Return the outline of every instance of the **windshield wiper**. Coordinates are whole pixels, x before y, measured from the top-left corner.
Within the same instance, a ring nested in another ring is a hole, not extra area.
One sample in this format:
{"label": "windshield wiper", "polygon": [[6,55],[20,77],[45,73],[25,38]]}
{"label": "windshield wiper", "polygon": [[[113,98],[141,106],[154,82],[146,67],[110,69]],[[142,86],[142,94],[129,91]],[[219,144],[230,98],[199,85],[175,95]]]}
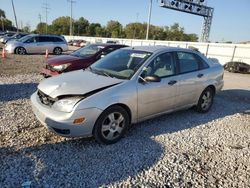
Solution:
{"label": "windshield wiper", "polygon": [[91,72],[96,74],[105,76],[113,78],[111,75],[103,71],[94,69],[90,66],[86,69],[89,70]]}
{"label": "windshield wiper", "polygon": [[112,78],[113,77],[109,74],[103,71],[100,71],[102,74],[108,77]]}

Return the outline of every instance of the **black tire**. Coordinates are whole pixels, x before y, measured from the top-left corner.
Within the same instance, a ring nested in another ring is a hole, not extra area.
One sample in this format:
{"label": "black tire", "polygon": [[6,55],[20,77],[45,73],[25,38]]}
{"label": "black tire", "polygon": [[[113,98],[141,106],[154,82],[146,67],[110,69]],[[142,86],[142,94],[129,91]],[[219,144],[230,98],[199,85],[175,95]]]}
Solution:
{"label": "black tire", "polygon": [[195,108],[197,112],[201,113],[205,113],[209,111],[213,103],[214,95],[215,94],[213,89],[209,87],[205,89],[202,93],[199,99],[198,103]]}
{"label": "black tire", "polygon": [[236,73],[236,68],[232,66],[230,66],[228,70],[229,72]]}
{"label": "black tire", "polygon": [[[112,106],[108,108],[99,116],[99,117],[96,122],[94,127],[93,134],[95,138],[99,143],[104,144],[113,144],[120,140],[124,135],[128,127],[130,122],[129,120],[129,116],[126,110],[123,108],[119,106]],[[111,118],[112,119],[114,120],[112,122]]]}
{"label": "black tire", "polygon": [[63,50],[61,49],[63,48],[57,47],[55,49],[54,47],[53,53],[56,55],[61,55]]}
{"label": "black tire", "polygon": [[22,47],[18,47],[15,49],[15,53],[20,55],[24,55],[27,54],[26,49]]}

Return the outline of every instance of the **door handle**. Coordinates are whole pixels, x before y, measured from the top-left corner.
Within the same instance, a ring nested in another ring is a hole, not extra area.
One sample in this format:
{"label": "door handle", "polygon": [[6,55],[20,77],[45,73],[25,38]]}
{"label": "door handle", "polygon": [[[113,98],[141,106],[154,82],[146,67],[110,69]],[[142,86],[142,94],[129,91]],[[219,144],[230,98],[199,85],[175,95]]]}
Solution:
{"label": "door handle", "polygon": [[198,74],[197,77],[199,78],[201,78],[205,75],[203,74]]}
{"label": "door handle", "polygon": [[173,85],[177,83],[177,81],[176,80],[172,80],[168,82],[168,85]]}

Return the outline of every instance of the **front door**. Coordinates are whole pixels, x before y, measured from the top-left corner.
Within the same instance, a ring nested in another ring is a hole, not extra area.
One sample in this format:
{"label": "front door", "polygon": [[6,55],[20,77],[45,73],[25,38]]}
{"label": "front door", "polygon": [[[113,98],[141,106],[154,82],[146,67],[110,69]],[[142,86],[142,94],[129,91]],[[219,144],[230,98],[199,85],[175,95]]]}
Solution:
{"label": "front door", "polygon": [[165,53],[158,56],[146,67],[144,73],[140,76],[144,77],[153,75],[157,76],[161,78],[161,82],[148,82],[138,81],[137,87],[138,99],[138,120],[148,118],[153,115],[159,114],[167,111],[174,110],[176,101],[176,97],[178,84],[178,77],[176,74],[176,67],[174,59],[171,53]]}

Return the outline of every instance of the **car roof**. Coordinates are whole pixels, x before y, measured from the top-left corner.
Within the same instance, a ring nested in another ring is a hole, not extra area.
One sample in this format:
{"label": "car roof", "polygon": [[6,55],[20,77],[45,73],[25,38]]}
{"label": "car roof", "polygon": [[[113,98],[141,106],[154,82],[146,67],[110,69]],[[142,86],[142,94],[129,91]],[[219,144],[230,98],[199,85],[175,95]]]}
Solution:
{"label": "car roof", "polygon": [[113,46],[122,46],[127,47],[127,45],[121,44],[105,43],[94,43],[93,45],[106,47]]}
{"label": "car roof", "polygon": [[44,34],[29,34],[29,36],[44,36],[55,37],[59,37],[63,38],[63,36],[61,35],[52,35],[46,34],[48,35]]}
{"label": "car roof", "polygon": [[161,46],[136,46],[132,47],[128,47],[124,49],[131,49],[140,51],[144,51],[154,53],[169,51],[182,51],[191,52],[195,52],[194,50],[190,49],[183,48],[177,47]]}

